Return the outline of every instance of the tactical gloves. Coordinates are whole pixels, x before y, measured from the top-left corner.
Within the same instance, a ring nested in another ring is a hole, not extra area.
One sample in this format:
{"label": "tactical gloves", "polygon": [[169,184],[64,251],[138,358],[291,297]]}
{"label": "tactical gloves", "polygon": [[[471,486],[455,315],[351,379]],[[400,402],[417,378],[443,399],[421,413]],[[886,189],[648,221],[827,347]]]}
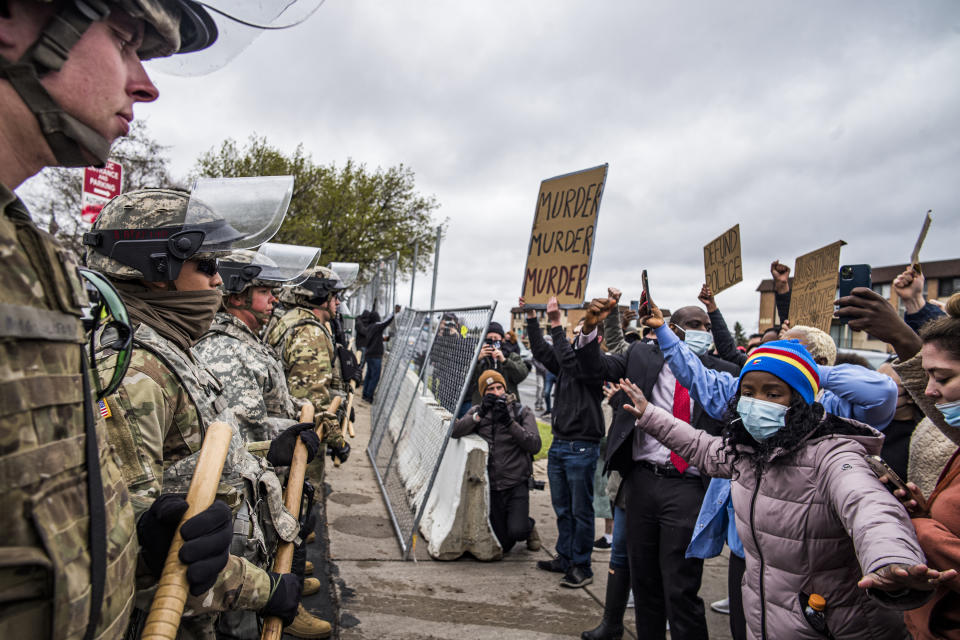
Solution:
{"label": "tactical gloves", "polygon": [[[179,558],[187,567],[187,578],[192,596],[197,596],[210,589],[214,584],[219,573],[227,564],[232,536],[232,512],[223,502],[215,501],[211,506],[186,521],[180,531],[184,542],[179,552]],[[151,573],[157,578],[161,574],[172,539],[188,506],[183,494],[165,494],[160,496],[140,518],[137,523],[137,533],[144,561]]]}
{"label": "tactical gloves", "polygon": [[340,446],[328,445],[329,453],[331,460],[339,459],[341,463],[346,462],[351,449],[349,443],[344,440]]}
{"label": "tactical gloves", "polygon": [[268,571],[271,584],[271,595],[266,605],[259,612],[262,617],[279,617],[282,621],[284,627],[290,625],[296,617],[301,597],[301,579],[291,573],[279,574]]}
{"label": "tactical gloves", "polygon": [[314,423],[299,423],[284,430],[271,442],[266,458],[273,466],[289,466],[292,461],[294,449],[298,438],[304,443],[307,449],[307,462],[313,461],[320,447],[320,441],[315,431]]}
{"label": "tactical gloves", "polygon": [[481,418],[485,417],[490,414],[497,401],[497,396],[491,393],[489,394],[485,394],[482,399],[478,410],[477,415]]}

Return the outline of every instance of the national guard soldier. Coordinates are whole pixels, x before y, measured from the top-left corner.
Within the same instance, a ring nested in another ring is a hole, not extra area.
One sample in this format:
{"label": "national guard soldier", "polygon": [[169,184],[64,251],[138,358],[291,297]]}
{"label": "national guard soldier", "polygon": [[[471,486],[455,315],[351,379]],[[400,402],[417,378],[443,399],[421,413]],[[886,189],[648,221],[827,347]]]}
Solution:
{"label": "national guard soldier", "polygon": [[268,243],[257,251],[237,250],[219,260],[218,271],[223,281],[224,300],[210,328],[193,347],[193,354],[214,373],[224,388],[224,396],[237,418],[241,434],[250,442],[271,440],[284,429],[295,423],[299,408],[290,395],[282,366],[275,351],[260,339],[260,332],[270,317],[278,287],[292,282],[314,265],[319,256],[317,248]]}
{"label": "national guard soldier", "polygon": [[[110,441],[116,446],[136,514],[171,497],[161,492],[184,490],[206,429],[214,420],[232,419],[217,380],[192,357],[189,347],[206,332],[221,303],[216,256],[236,246],[258,242],[277,228],[284,215],[293,186],[289,176],[208,180],[197,183],[192,193],[150,188],[117,196],[104,207],[91,232],[83,235],[88,266],[106,275],[122,297],[134,325],[133,350],[126,375],[115,392],[103,401]],[[292,426],[272,442],[265,462],[249,453],[241,436],[236,433],[221,484],[205,528],[219,539],[225,538],[233,555],[226,553],[210,562],[226,570],[202,581],[188,573],[192,596],[202,596],[202,602],[187,601],[185,616],[219,610],[253,610],[282,618],[289,625],[298,614],[300,579],[292,574],[277,575],[264,570],[279,541],[297,541],[300,528],[297,518],[283,509],[280,483],[269,464],[288,466],[297,437],[303,439],[314,456],[320,445],[311,423]],[[199,620],[184,618],[180,630],[188,637],[214,637],[211,619],[201,616]],[[98,337],[102,349],[99,368],[110,372],[119,356],[105,332]],[[229,632],[243,633],[233,616],[223,616]],[[138,530],[153,523],[139,520]],[[155,575],[160,567],[150,566]]]}
{"label": "national guard soldier", "polygon": [[[283,363],[290,392],[294,397],[311,401],[317,407],[326,406],[333,394],[344,395],[345,389],[333,337],[325,324],[335,317],[339,306],[338,293],[345,288],[336,273],[326,267],[316,266],[309,278],[289,289],[293,305],[270,330],[265,341],[277,350]],[[338,420],[327,420],[323,441],[329,447],[331,457],[346,462],[351,447],[344,439]]]}
{"label": "national guard soldier", "polygon": [[[0,513],[4,514],[0,535],[0,638],[112,639],[123,637],[132,605],[138,550],[133,511],[126,488],[93,403],[89,371],[84,363],[82,310],[89,303],[72,256],[47,234],[38,229],[12,190],[46,166],[103,165],[113,140],[127,133],[135,103],[155,100],[159,94],[142,67],[140,60],[205,49],[217,39],[216,23],[202,6],[186,0],[4,0],[0,5],[0,231],[0,441]],[[140,532],[144,555],[165,555],[173,533],[168,527]],[[160,514],[151,508],[146,513],[159,522],[178,522],[186,507],[185,503]]]}

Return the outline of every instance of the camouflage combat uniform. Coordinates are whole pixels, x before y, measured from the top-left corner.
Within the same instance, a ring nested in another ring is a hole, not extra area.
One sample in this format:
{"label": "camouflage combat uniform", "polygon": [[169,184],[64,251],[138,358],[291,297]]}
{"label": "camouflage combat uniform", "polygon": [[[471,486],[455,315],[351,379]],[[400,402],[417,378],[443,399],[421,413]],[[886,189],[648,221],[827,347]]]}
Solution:
{"label": "camouflage combat uniform", "polygon": [[[0,185],[0,362],[0,512],[3,518],[0,534],[0,637],[73,639],[84,637],[91,609],[90,540],[82,369],[84,336],[79,314],[87,299],[70,254],[33,225],[25,208],[6,187]],[[110,639],[123,637],[132,606],[138,547],[129,497],[100,419],[96,423],[101,478],[106,510],[106,568],[104,594],[95,638]]]}
{"label": "camouflage combat uniform", "polygon": [[[333,338],[329,332],[311,311],[302,307],[294,307],[282,316],[266,337],[266,341],[280,355],[290,392],[294,398],[308,400],[319,410],[326,407],[334,394],[345,396],[345,391]],[[323,441],[331,446],[338,447],[343,445],[344,439],[338,420],[326,420]]]}
{"label": "camouflage combat uniform", "polygon": [[[217,380],[186,353],[144,323],[135,328],[134,348],[128,372],[117,391],[105,400],[109,414],[107,424],[110,437],[120,455],[121,467],[137,515],[148,508],[164,489],[184,492],[193,469],[185,469],[185,482],[171,487],[171,470],[199,451],[206,427],[215,420],[229,418],[226,402],[219,396],[221,389]],[[188,599],[184,615],[231,610],[259,610],[266,604],[270,594],[270,582],[267,573],[246,558],[231,554],[229,562],[212,589],[199,597]],[[227,460],[239,458],[265,469],[269,465],[246,451],[238,433],[236,439],[242,452],[235,443]],[[245,500],[234,489],[222,483],[217,495],[237,512]],[[286,511],[277,518],[284,519],[284,539],[295,540],[299,527],[295,518]],[[116,356],[106,350],[100,366],[109,372]],[[257,528],[248,518],[237,520],[246,526]],[[138,599],[138,605],[145,606],[150,594]],[[272,484],[275,492],[280,490],[279,480]],[[259,557],[269,556],[269,550],[263,549]],[[245,541],[248,531],[242,531]]]}
{"label": "camouflage combat uniform", "polygon": [[283,430],[296,422],[297,409],[288,389],[283,367],[272,348],[262,342],[243,321],[228,312],[217,312],[210,330],[192,347],[193,354],[211,370],[223,386],[223,395],[238,421],[241,433],[249,442],[271,440]]}

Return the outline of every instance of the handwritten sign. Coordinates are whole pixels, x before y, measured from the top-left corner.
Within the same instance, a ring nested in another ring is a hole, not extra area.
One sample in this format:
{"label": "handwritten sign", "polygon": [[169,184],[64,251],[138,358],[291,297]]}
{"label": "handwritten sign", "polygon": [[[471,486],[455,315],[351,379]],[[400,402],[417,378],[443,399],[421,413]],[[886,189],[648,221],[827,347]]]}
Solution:
{"label": "handwritten sign", "polygon": [[797,258],[794,271],[789,318],[792,326],[802,325],[815,327],[829,333],[834,310],[833,302],[836,298],[840,255],[840,249],[846,243],[841,240]]}
{"label": "handwritten sign", "polygon": [[724,290],[743,280],[739,223],[704,247],[705,281],[715,295]]}
{"label": "handwritten sign", "polygon": [[595,238],[596,223],[608,166],[604,165],[544,180],[540,186],[524,275],[522,293],[528,304],[545,304],[551,296],[556,296],[560,304],[567,307],[580,306],[584,302]]}

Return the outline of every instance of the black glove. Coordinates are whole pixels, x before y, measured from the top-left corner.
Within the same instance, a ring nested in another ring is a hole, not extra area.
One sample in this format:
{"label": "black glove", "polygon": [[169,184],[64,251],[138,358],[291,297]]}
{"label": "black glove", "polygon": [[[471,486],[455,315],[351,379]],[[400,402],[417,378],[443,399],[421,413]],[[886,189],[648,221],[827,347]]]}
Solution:
{"label": "black glove", "polygon": [[485,394],[482,399],[477,414],[481,418],[483,418],[490,414],[497,400],[497,396],[490,394]]}
{"label": "black glove", "polygon": [[351,406],[350,413],[350,422],[355,422],[355,411],[353,406]]}
{"label": "black glove", "polygon": [[506,399],[502,396],[496,398],[494,405],[491,411],[494,422],[501,425],[508,425],[512,422],[512,418]]}
{"label": "black glove", "polygon": [[212,505],[185,522],[179,531],[184,541],[178,555],[180,561],[187,565],[187,578],[192,596],[197,596],[209,590],[214,584],[219,574],[227,564],[233,533],[233,519],[231,509],[222,501],[215,501]]}
{"label": "black glove", "polygon": [[149,509],[141,515],[137,523],[137,534],[142,556],[147,567],[155,578],[159,578],[168,553],[171,542],[182,517],[188,507],[184,494],[164,494],[155,500]]}
{"label": "black glove", "polygon": [[284,430],[271,442],[266,458],[273,466],[289,466],[292,461],[294,450],[298,436],[303,442],[307,449],[307,462],[313,461],[319,449],[320,443],[313,423],[299,423]]}
{"label": "black glove", "polygon": [[347,461],[351,449],[349,443],[344,440],[342,445],[338,447],[332,445],[328,445],[329,453],[331,460],[338,458],[342,464]]}
{"label": "black glove", "polygon": [[297,576],[291,573],[280,574],[269,572],[271,584],[271,594],[267,603],[259,613],[262,617],[279,617],[282,621],[284,627],[290,625],[296,617],[301,597],[301,581]]}

